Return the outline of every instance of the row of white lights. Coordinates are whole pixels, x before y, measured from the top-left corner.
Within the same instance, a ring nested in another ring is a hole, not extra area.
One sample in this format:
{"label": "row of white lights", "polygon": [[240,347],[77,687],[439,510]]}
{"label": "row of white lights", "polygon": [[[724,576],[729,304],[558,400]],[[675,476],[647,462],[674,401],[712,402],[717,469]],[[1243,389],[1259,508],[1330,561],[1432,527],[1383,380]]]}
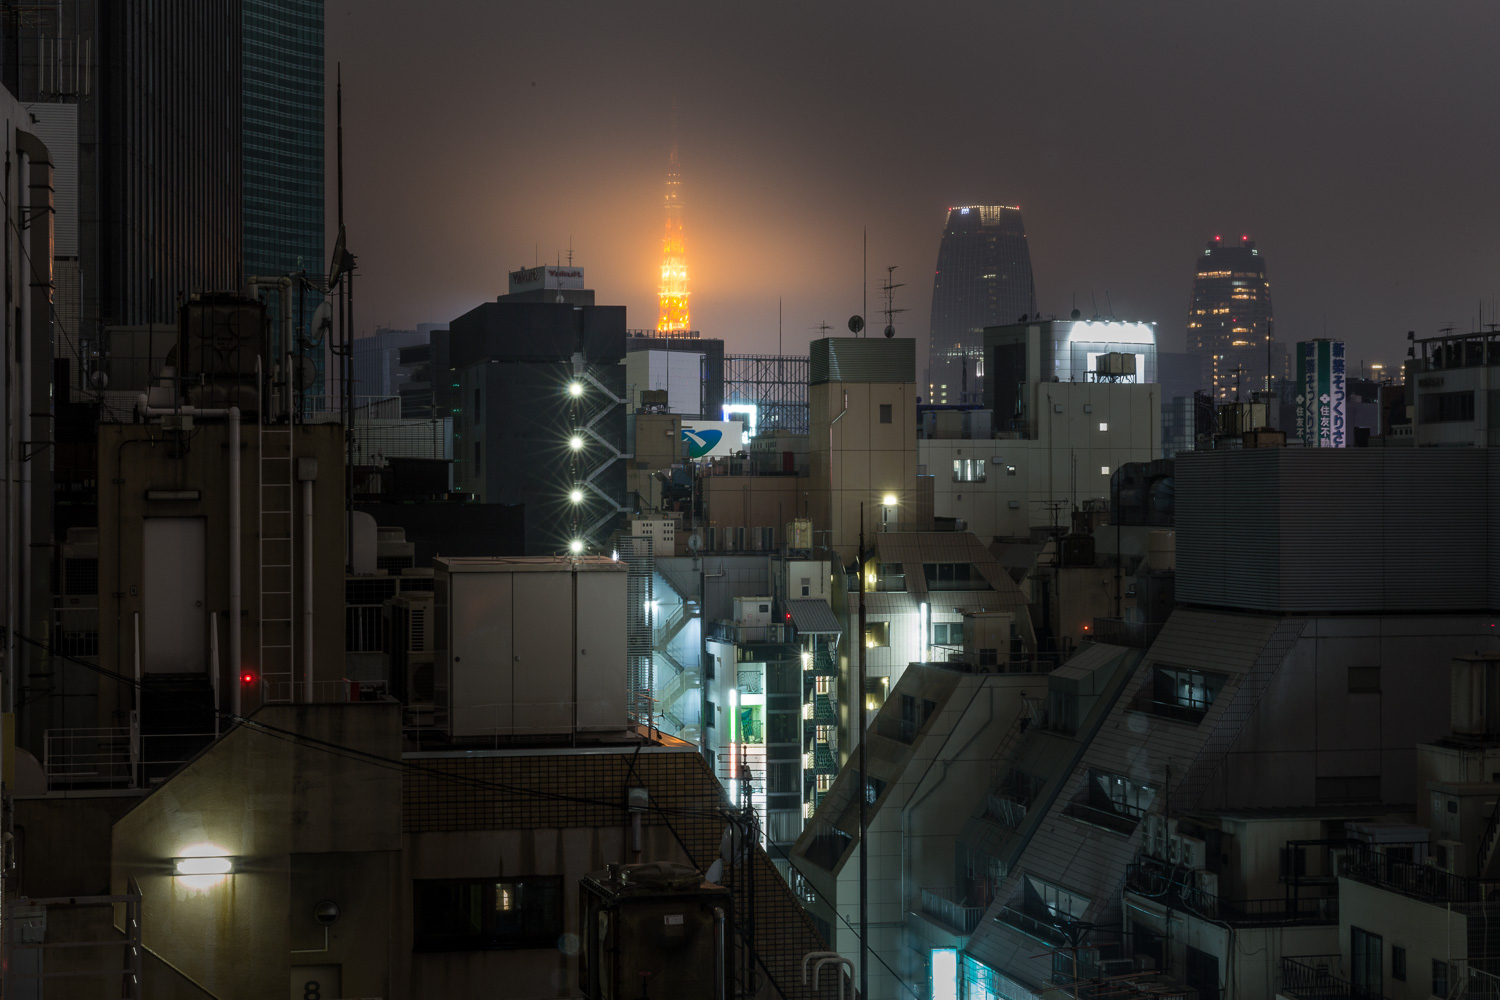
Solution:
{"label": "row of white lights", "polygon": [[[574,399],[578,399],[583,395],[584,387],[581,381],[573,380],[567,385],[567,394]],[[575,431],[570,437],[568,443],[571,450],[575,452],[580,451],[585,444],[583,436]],[[575,556],[582,555],[585,547],[582,538],[573,538],[568,545],[568,551]],[[569,501],[576,505],[583,502],[584,496],[583,490],[575,485],[569,493]]]}

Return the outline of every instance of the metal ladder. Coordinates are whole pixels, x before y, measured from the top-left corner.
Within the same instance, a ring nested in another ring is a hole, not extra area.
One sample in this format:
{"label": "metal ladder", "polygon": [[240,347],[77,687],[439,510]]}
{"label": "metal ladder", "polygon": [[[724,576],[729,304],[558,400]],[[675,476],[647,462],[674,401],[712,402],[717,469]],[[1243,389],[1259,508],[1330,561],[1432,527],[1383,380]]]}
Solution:
{"label": "metal ladder", "polygon": [[292,428],[290,423],[272,425],[259,422],[258,502],[259,512],[259,664],[263,701],[267,703],[295,701],[294,648],[294,506],[295,484]]}

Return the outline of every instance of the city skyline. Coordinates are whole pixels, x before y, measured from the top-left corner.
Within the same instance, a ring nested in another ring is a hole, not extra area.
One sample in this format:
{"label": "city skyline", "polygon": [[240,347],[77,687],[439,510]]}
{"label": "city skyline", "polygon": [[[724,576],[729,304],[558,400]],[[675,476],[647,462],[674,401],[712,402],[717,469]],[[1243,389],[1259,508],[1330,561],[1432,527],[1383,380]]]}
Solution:
{"label": "city skyline", "polygon": [[[1276,250],[1278,338],[1341,336],[1355,361],[1400,363],[1406,330],[1467,329],[1497,291],[1485,222],[1500,205],[1481,168],[1497,140],[1471,123],[1485,119],[1482,40],[1500,28],[1500,11],[1480,3],[1449,7],[1444,17],[1408,18],[1396,4],[1366,8],[1354,28],[1340,10],[1277,5],[1248,27],[1221,13],[1174,6],[1140,18],[1107,9],[1074,21],[1047,10],[949,11],[947,16],[863,18],[843,44],[848,17],[839,7],[798,15],[802,30],[786,36],[775,16],[738,19],[678,11],[671,46],[633,12],[590,7],[569,37],[506,45],[502,69],[482,56],[506,15],[471,6],[444,6],[417,23],[380,1],[329,7],[328,64],[344,63],[347,215],[365,281],[358,322],[401,327],[447,317],[503,290],[505,271],[574,250],[604,301],[625,303],[631,327],[650,327],[658,309],[661,155],[669,143],[671,98],[675,95],[692,212],[694,326],[751,353],[777,350],[777,298],[783,300],[782,346],[802,351],[822,321],[841,329],[851,313],[879,311],[878,280],[890,264],[905,278],[896,330],[925,343],[940,212],[948,205],[1005,201],[1026,211],[1043,314],[1112,303],[1114,314],[1159,322],[1165,349],[1183,349],[1181,311],[1192,286],[1181,260],[1228,225]],[[968,35],[1030,38],[1005,56],[1012,85],[998,114],[983,61],[945,59],[957,21]],[[454,54],[416,77],[384,74],[384,63],[408,45],[439,44]],[[393,148],[383,122],[408,121],[410,139]],[[1229,39],[1210,55],[1187,43],[1198,35]],[[1447,159],[1431,156],[1461,134],[1468,149]],[[1246,120],[1231,133],[1217,125],[1230,105]],[[1065,52],[1069,73],[1053,77],[1047,52]],[[479,119],[440,95],[469,93]],[[596,67],[587,79],[558,70],[575,62]],[[869,227],[868,283],[863,275],[861,233]],[[1202,149],[1228,152],[1204,171]],[[869,75],[872,57],[884,62],[883,82]],[[1394,122],[1403,139],[1386,143]]]}

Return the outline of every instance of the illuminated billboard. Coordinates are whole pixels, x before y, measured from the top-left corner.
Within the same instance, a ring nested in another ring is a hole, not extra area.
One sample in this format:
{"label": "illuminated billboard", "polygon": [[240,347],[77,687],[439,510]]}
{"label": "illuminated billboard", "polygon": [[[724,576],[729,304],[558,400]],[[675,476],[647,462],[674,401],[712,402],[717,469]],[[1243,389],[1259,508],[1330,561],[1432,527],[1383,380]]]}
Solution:
{"label": "illuminated billboard", "polygon": [[1345,345],[1338,341],[1320,339],[1296,344],[1296,433],[1308,447],[1347,447],[1346,413],[1346,372]]}
{"label": "illuminated billboard", "polygon": [[713,421],[683,420],[681,434],[688,457],[695,460],[731,455],[744,450],[742,421]]}

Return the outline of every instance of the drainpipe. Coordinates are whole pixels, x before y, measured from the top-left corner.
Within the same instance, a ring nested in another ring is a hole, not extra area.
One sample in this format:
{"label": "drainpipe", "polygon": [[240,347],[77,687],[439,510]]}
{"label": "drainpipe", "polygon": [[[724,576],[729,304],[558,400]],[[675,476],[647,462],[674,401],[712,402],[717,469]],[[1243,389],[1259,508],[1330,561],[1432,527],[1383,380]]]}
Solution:
{"label": "drainpipe", "polygon": [[[33,637],[50,640],[48,598],[52,591],[53,540],[52,517],[52,318],[54,214],[53,167],[47,146],[31,132],[16,130],[16,148],[27,160],[29,249],[29,295],[22,306],[29,332],[22,357],[26,371],[21,380],[22,404],[19,448],[22,484],[21,514],[22,518],[22,622]],[[44,657],[39,648],[34,646],[25,659]]]}
{"label": "drainpipe", "polygon": [[303,528],[302,537],[303,649],[304,699],[308,704],[314,701],[314,676],[313,672],[314,654],[313,632],[314,618],[313,580],[314,478],[316,472],[315,459],[308,459],[311,474],[304,477],[300,459],[298,473],[302,481],[302,512]]}
{"label": "drainpipe", "polygon": [[229,658],[234,674],[232,689],[232,716],[239,717],[242,711],[242,636],[241,607],[242,601],[241,536],[241,411],[236,405],[228,408],[205,408],[190,406],[166,407],[149,407],[146,394],[142,393],[137,398],[138,411],[145,416],[154,416],[178,414],[199,417],[227,417],[229,427],[229,448],[231,452],[228,474],[229,508]]}
{"label": "drainpipe", "polygon": [[[842,398],[842,407],[840,413],[830,421],[829,430],[828,474],[829,512],[829,522],[828,529],[832,529],[833,514],[837,507],[834,495],[834,478],[833,474],[834,458],[834,433],[833,428],[847,412],[848,393],[844,390]],[[863,586],[863,571],[861,563],[861,589]],[[863,527],[861,522],[861,532]],[[862,560],[862,551],[860,555]]]}

